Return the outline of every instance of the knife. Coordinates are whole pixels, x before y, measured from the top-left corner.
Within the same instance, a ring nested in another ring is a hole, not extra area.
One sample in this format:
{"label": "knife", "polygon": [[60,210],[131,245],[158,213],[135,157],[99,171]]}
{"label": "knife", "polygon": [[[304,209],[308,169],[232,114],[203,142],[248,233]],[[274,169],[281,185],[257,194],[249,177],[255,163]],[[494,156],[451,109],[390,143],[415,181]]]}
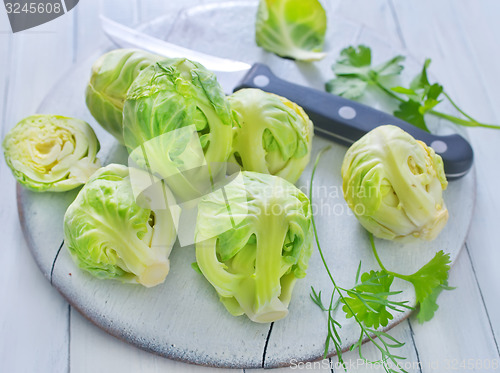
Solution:
{"label": "knife", "polygon": [[473,149],[466,139],[457,134],[443,136],[431,134],[387,113],[375,109],[363,104],[308,87],[299,85],[276,77],[266,65],[259,63],[252,65],[232,60],[208,55],[166,42],[121,24],[101,15],[101,21],[104,33],[117,45],[123,48],[138,48],[171,58],[186,58],[199,62],[216,74],[219,82],[227,95],[242,88],[257,88],[283,96],[303,107],[314,124],[315,132],[320,136],[345,145],[350,145],[377,126],[391,124],[399,127],[418,139],[430,146],[442,157],[446,175],[449,180],[457,179],[464,176],[472,166],[473,160]]}

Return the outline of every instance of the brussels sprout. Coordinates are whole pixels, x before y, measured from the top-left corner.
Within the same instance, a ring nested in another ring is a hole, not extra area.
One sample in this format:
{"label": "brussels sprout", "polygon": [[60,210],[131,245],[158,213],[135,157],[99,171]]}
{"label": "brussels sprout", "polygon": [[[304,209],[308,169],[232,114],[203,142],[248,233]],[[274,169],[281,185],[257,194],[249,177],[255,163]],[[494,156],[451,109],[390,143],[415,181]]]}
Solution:
{"label": "brussels sprout", "polygon": [[[149,152],[147,163],[151,166],[167,162],[171,165],[177,161],[183,164],[193,164],[199,167],[206,165],[214,177],[227,160],[231,151],[233,119],[226,97],[214,74],[206,69],[201,64],[185,59],[170,59],[154,64],[143,70],[130,87],[124,107],[124,141],[131,155],[135,151],[143,153],[145,147],[157,149]],[[166,181],[178,198],[187,199],[199,197],[203,192],[197,193],[199,175],[187,176],[188,167],[181,167],[177,170],[178,176]],[[176,173],[170,169],[167,174],[163,174],[162,167],[150,170],[166,179]],[[192,131],[196,135],[197,151],[192,147],[191,156],[186,147],[192,145],[191,138]],[[170,141],[167,133],[176,137],[176,144],[167,146]],[[191,190],[196,192],[189,198]],[[152,140],[155,146],[150,146]],[[183,160],[179,159],[181,153]],[[208,173],[206,179],[210,180]]]}
{"label": "brussels sprout", "polygon": [[246,314],[252,321],[264,323],[278,320],[289,314],[287,309],[296,279],[304,277],[312,251],[312,232],[311,207],[308,198],[297,188],[285,180],[276,176],[245,171],[225,187],[202,198],[199,205],[196,232],[196,253],[197,265],[204,276],[214,287],[219,295],[221,301],[230,313],[235,316]]}
{"label": "brussels sprout", "polygon": [[313,124],[300,106],[282,97],[256,89],[243,89],[230,96],[229,101],[238,123],[234,128],[233,149],[233,159],[245,170],[271,174],[282,177],[293,183],[297,181],[310,159],[313,134]]}
{"label": "brussels sprout", "polygon": [[92,128],[85,122],[77,119],[51,115],[33,115],[22,120],[8,132],[3,142],[5,159],[15,178],[24,186],[34,191],[41,192],[45,191],[60,192],[71,190],[85,183],[92,174],[100,167],[100,163],[96,156],[100,145]]}
{"label": "brussels sprout", "polygon": [[344,196],[348,204],[362,225],[377,237],[392,240],[410,241],[419,238],[432,241],[446,225],[448,214],[442,195],[447,186],[442,159],[434,150],[399,128],[391,125],[384,125],[371,131],[354,144],[346,153],[341,170]]}
{"label": "brussels sprout", "polygon": [[132,83],[143,69],[163,58],[140,50],[126,49],[118,49],[107,53],[100,57],[93,65],[90,80],[86,90],[86,99],[87,107],[98,123],[121,143],[123,143],[123,129],[122,125],[123,107],[127,92]]}
{"label": "brussels sprout", "polygon": [[319,0],[260,0],[257,16],[256,25],[256,41],[257,45],[265,49],[282,57],[287,57],[299,60],[309,61],[318,60],[324,58],[326,54],[321,52],[323,47],[327,25],[327,20],[326,13]]}
{"label": "brussels sprout", "polygon": [[169,271],[169,255],[176,237],[174,219],[168,209],[152,210],[138,206],[134,197],[131,186],[128,167],[122,165],[112,164],[98,170],[82,189],[72,204],[68,208],[64,218],[64,226],[65,242],[73,258],[77,265],[99,279],[116,279],[124,282],[139,283],[147,287],[151,287],[163,282]]}

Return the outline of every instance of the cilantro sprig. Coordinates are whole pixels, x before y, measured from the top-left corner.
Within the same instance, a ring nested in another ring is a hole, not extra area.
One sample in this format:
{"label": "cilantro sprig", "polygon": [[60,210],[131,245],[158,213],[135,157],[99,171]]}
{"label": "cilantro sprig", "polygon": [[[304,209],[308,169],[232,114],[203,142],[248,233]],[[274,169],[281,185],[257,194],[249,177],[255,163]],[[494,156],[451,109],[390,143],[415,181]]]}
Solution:
{"label": "cilantro sprig", "polygon": [[451,261],[450,254],[445,254],[442,250],[436,253],[432,259],[415,273],[411,275],[403,275],[386,269],[381,261],[375,246],[373,235],[369,234],[370,240],[373,253],[380,267],[390,275],[401,279],[410,282],[413,286],[415,290],[417,304],[419,308],[417,315],[418,321],[422,323],[431,319],[438,308],[436,301],[439,294],[442,290],[452,290],[453,288],[448,286],[448,276]]}
{"label": "cilantro sprig", "polygon": [[[425,119],[426,114],[442,118],[456,124],[469,127],[482,127],[494,129],[500,129],[499,125],[488,124],[479,122],[461,109],[439,83],[430,83],[427,71],[432,59],[426,59],[420,73],[416,75],[407,87],[395,86],[391,84],[404,68],[403,64],[405,56],[398,55],[380,65],[372,66],[371,48],[363,45],[355,47],[351,46],[342,50],[338,59],[332,67],[336,77],[326,83],[325,88],[328,92],[351,99],[360,99],[370,86],[376,87],[378,91],[395,100],[399,106],[392,114],[424,130],[429,131]],[[446,100],[464,117],[458,117],[436,110],[436,106]]]}
{"label": "cilantro sprig", "polygon": [[[447,283],[450,266],[450,255],[440,251],[426,264],[413,274],[407,275],[388,270],[383,264],[377,252],[373,235],[369,234],[370,241],[373,253],[381,269],[361,273],[361,261],[358,267],[355,280],[355,285],[351,288],[342,287],[337,284],[327,263],[320,243],[315,220],[313,215],[312,220],[314,236],[322,262],[325,268],[333,288],[331,292],[328,307],[323,303],[322,292],[311,287],[310,299],[322,310],[327,313],[327,335],[325,340],[324,359],[328,356],[331,344],[333,344],[340,362],[346,372],[347,369],[342,356],[342,339],[340,335],[341,324],[336,318],[340,304],[346,318],[353,318],[359,326],[360,332],[358,339],[349,349],[358,351],[360,359],[369,363],[381,363],[387,373],[406,372],[398,362],[407,358],[397,355],[395,350],[406,345],[378,328],[387,326],[390,320],[394,319],[393,312],[402,312],[406,309],[414,309],[405,301],[395,301],[390,298],[403,292],[391,290],[394,278],[398,278],[412,283],[415,290],[417,305],[419,309],[417,316],[418,321],[422,323],[431,320],[438,308],[437,299],[442,290],[451,290]],[[380,361],[371,361],[365,358],[362,351],[362,345],[365,340],[370,340],[380,353]],[[309,197],[312,205],[312,199],[313,182],[317,167],[323,153],[330,148],[326,147],[320,152],[316,159],[311,176]]]}

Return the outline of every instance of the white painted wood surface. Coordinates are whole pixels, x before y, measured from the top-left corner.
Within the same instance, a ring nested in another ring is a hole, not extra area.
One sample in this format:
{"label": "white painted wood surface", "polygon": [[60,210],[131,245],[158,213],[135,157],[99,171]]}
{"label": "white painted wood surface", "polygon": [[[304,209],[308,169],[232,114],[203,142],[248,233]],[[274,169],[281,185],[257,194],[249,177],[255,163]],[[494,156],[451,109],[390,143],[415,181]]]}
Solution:
{"label": "white painted wood surface", "polygon": [[[89,372],[115,371],[118,366],[123,371],[206,371],[210,370],[176,363],[139,351],[105,334],[84,320],[72,309],[68,319],[68,306],[41,275],[30,256],[18,225],[14,200],[14,184],[2,158],[0,166],[2,201],[0,216],[3,243],[0,258],[3,268],[0,275],[0,371],[17,372],[31,371],[52,372],[66,371]],[[444,294],[440,301],[441,308],[432,322],[419,326],[413,318],[393,330],[407,343],[409,361],[420,361],[422,366],[412,371],[431,372],[453,371],[454,358],[459,363],[468,359],[499,359],[497,340],[500,336],[500,303],[499,296],[500,272],[496,269],[500,254],[495,243],[500,199],[497,194],[500,132],[475,129],[469,131],[476,153],[476,167],[478,178],[477,204],[467,244],[451,274],[451,284],[460,289]],[[500,123],[499,94],[500,75],[496,64],[500,55],[497,45],[500,36],[499,3],[494,0],[456,1],[349,0],[340,2],[336,12],[359,22],[366,23],[385,37],[389,43],[403,43],[418,58],[433,57],[432,71],[465,109],[483,121]],[[32,31],[13,36],[9,33],[4,12],[0,8],[0,78],[2,134],[22,117],[31,114],[49,88],[71,64],[75,58],[82,58],[103,40],[96,22],[96,0],[85,0],[69,15]],[[149,14],[143,9],[158,1],[148,0],[136,3],[141,15]],[[378,371],[359,365],[349,371]],[[357,356],[350,354],[349,358],[355,363]],[[86,32],[93,36],[87,40]],[[472,371],[488,371],[477,368]]]}

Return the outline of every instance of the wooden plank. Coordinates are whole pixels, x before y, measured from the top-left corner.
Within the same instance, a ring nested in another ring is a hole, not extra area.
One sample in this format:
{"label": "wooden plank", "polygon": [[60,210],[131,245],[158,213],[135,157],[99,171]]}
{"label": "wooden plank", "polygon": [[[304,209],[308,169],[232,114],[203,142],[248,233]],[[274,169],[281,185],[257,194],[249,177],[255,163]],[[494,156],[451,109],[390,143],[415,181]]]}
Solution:
{"label": "wooden plank", "polygon": [[133,26],[138,24],[141,18],[140,11],[141,11],[140,0],[108,0],[100,2],[100,8],[96,9],[96,11],[117,22],[123,23],[128,26]]}
{"label": "wooden plank", "polygon": [[349,1],[340,1],[338,6],[335,11],[336,14],[355,23],[371,30],[382,37],[387,43],[393,45],[398,48],[404,47],[400,38],[398,31],[398,26],[394,21],[391,11],[391,6],[388,0],[351,0]]}
{"label": "wooden plank", "polygon": [[35,113],[38,106],[47,93],[72,66],[73,18],[68,14],[36,28],[30,32],[26,31],[13,35],[13,50],[17,57],[15,61],[16,69],[9,75],[16,84],[11,84],[11,101],[8,108],[9,120],[5,125],[10,128],[25,116]]}
{"label": "wooden plank", "polygon": [[[0,296],[5,307],[0,307],[0,349],[2,353],[2,371],[66,371],[68,367],[68,305],[43,277],[36,265],[26,245],[18,221],[15,199],[15,183],[1,155],[0,160],[0,192],[4,197],[0,217],[0,223],[3,232],[0,259],[6,270],[0,274]],[[1,66],[0,90],[2,94],[2,135],[24,116],[34,113],[39,101],[64,70],[70,66],[71,60],[65,57],[70,43],[71,32],[68,36],[65,31],[72,26],[71,18],[65,16],[46,25],[12,36],[10,32],[0,34]],[[11,43],[6,46],[5,39],[12,39]],[[6,24],[2,21],[2,32]],[[7,65],[3,56],[8,58]],[[2,19],[5,13],[0,11]]]}
{"label": "wooden plank", "polygon": [[75,25],[75,35],[73,47],[75,61],[81,61],[87,58],[103,45],[108,42],[108,39],[103,32],[100,23],[99,14],[100,16],[99,7],[101,3],[109,3],[99,0],[88,0],[84,1],[80,1],[77,7],[74,7],[73,14]]}
{"label": "wooden plank", "polygon": [[[11,53],[12,47],[12,35],[8,21],[7,14],[3,12],[0,12],[0,49],[2,52],[0,55],[0,123],[0,138],[3,138],[5,133],[4,126],[6,115],[5,111],[8,95],[9,73],[9,68],[12,63]],[[3,175],[0,172],[0,181]]]}
{"label": "wooden plank", "polygon": [[[70,358],[71,372],[76,373],[83,373],[92,372],[99,373],[124,371],[122,372],[139,372],[143,373],[162,372],[204,373],[218,372],[218,369],[190,365],[157,356],[136,348],[129,344],[114,338],[102,330],[91,324],[76,311],[72,308],[71,315],[71,353]],[[241,370],[227,370],[228,373],[237,373],[242,372]]]}
{"label": "wooden plank", "polygon": [[[483,363],[487,360],[498,359],[498,347],[492,327],[498,340],[500,305],[497,297],[499,274],[491,264],[497,262],[499,257],[496,243],[492,235],[497,225],[499,203],[494,185],[498,182],[498,174],[490,172],[495,168],[498,157],[496,150],[500,134],[492,130],[470,129],[469,133],[475,152],[475,168],[478,175],[477,198],[476,207],[468,239],[469,252],[476,267],[475,274],[468,256],[463,254],[452,272],[452,285],[459,288],[440,299],[441,309],[431,323],[420,326],[414,325],[417,345],[422,361],[430,363],[440,364],[439,371],[451,371],[452,367],[442,366],[457,358],[459,363],[464,359],[478,359]],[[500,122],[496,106],[489,104],[499,97],[495,90],[497,78],[487,75],[491,68],[491,43],[500,33],[497,22],[489,15],[494,7],[493,2],[470,5],[461,2],[460,8],[456,8],[457,2],[435,2],[425,1],[403,6],[398,2],[394,2],[408,47],[420,56],[432,56],[434,60],[431,71],[436,74],[457,102],[467,111],[485,121]],[[481,16],[482,22],[470,22],[472,12],[476,17]],[[467,334],[460,335],[464,328],[457,328],[456,325],[466,325]],[[423,371],[436,371],[427,365]],[[457,292],[461,294],[450,295]]]}
{"label": "wooden plank", "polygon": [[[498,211],[500,211],[500,200],[498,196],[498,189],[495,185],[499,179],[499,173],[492,171],[498,169],[498,144],[500,140],[500,131],[475,129],[470,131],[476,154],[476,169],[480,182],[476,199],[476,210],[467,242],[468,250],[488,313],[496,339],[497,352],[500,339],[500,299],[498,295],[498,285],[500,281],[500,273],[492,263],[500,263],[500,254],[497,241],[494,234],[498,226]],[[500,109],[497,104],[500,99],[498,88],[500,81],[498,74],[490,72],[496,71],[494,66],[500,57],[500,50],[492,47],[500,36],[500,27],[494,17],[500,10],[500,4],[496,1],[484,1],[476,6],[463,2],[454,3],[454,9],[457,21],[459,25],[462,37],[468,49],[468,54],[480,68],[474,69],[485,92],[475,99],[482,100],[477,106],[473,106],[466,100],[461,99],[459,103],[465,102],[482,120],[500,124]],[[480,22],[471,22],[472,19],[480,19],[484,20]],[[489,110],[483,111],[485,105]]]}
{"label": "wooden plank", "polygon": [[140,1],[140,23],[145,23],[150,22],[161,17],[171,17],[174,21],[178,14],[182,9],[186,9],[200,4],[203,1],[197,0],[185,0],[181,2],[152,1]]}
{"label": "wooden plank", "polygon": [[461,369],[465,370],[462,364],[467,365],[471,362],[473,367],[468,370],[487,371],[485,364],[490,364],[499,359],[492,333],[485,311],[467,252],[463,251],[450,274],[450,284],[458,289],[442,293],[439,300],[440,307],[433,320],[424,324],[419,324],[412,318],[411,323],[416,336],[414,336],[419,355],[423,363],[423,372],[451,372]]}

